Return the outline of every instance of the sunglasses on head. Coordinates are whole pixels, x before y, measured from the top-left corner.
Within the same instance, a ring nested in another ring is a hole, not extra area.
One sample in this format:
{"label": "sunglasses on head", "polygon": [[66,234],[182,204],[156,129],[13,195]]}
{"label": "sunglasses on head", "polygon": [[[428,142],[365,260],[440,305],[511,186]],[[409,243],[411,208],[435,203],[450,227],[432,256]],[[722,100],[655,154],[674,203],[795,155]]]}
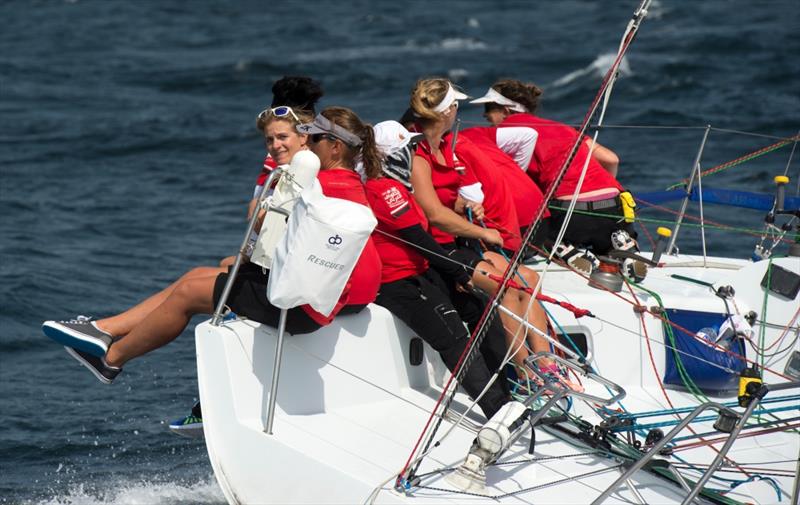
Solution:
{"label": "sunglasses on head", "polygon": [[331,134],[323,133],[317,133],[309,135],[309,141],[314,144],[318,143],[323,140],[328,140],[334,142],[339,139]]}
{"label": "sunglasses on head", "polygon": [[262,110],[257,117],[259,119],[264,119],[267,115],[271,115],[277,118],[281,118],[289,116],[293,117],[298,123],[302,122],[300,120],[291,107],[287,106],[277,106],[279,107],[269,108]]}

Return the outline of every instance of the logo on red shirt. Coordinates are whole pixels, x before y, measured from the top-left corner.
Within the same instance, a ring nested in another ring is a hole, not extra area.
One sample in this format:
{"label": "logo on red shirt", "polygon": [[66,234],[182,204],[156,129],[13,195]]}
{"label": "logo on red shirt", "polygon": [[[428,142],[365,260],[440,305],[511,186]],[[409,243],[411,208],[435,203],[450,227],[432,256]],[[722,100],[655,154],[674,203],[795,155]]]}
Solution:
{"label": "logo on red shirt", "polygon": [[390,214],[394,217],[398,217],[406,212],[409,208],[409,202],[399,190],[397,187],[391,187],[382,193],[382,196],[389,209]]}

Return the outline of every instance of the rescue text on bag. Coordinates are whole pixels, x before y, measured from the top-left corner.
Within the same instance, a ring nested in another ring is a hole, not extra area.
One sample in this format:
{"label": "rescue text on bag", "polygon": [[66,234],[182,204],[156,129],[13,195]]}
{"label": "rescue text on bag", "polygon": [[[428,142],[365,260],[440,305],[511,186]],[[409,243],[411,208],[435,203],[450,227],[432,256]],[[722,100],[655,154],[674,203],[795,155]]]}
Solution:
{"label": "rescue text on bag", "polygon": [[325,315],[330,314],[337,302],[377,222],[369,208],[351,201],[324,196],[319,182],[315,180],[312,186],[303,190],[290,218],[286,232],[277,245],[270,270],[268,296],[271,303],[277,307],[287,309],[308,303],[313,309]]}

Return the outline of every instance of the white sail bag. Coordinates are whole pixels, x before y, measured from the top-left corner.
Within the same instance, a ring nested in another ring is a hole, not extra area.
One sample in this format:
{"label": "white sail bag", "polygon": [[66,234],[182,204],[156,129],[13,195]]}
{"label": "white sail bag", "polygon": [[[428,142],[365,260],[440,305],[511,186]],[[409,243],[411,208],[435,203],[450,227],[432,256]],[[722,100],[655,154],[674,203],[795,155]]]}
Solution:
{"label": "white sail bag", "polygon": [[274,190],[267,200],[267,210],[254,248],[250,258],[251,262],[264,267],[269,268],[272,262],[275,248],[279,240],[284,236],[287,226],[287,219],[285,213],[291,213],[302,190],[310,186],[315,179],[320,167],[320,159],[310,151],[299,151],[293,156],[289,165],[280,166],[282,172]]}
{"label": "white sail bag", "polygon": [[267,295],[272,304],[284,310],[308,303],[316,311],[327,316],[332,312],[377,222],[371,210],[366,206],[342,199],[325,197],[319,182],[315,180],[311,186],[303,190],[289,220],[286,232],[276,246],[270,272]]}

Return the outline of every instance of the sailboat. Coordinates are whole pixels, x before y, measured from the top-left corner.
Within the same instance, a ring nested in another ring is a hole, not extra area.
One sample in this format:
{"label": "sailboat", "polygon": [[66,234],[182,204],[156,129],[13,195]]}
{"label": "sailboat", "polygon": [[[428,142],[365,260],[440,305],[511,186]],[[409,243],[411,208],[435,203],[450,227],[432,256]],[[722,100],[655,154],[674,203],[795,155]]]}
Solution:
{"label": "sailboat", "polygon": [[[463,393],[436,353],[384,308],[372,304],[358,314],[341,316],[312,334],[295,335],[245,319],[216,317],[196,327],[197,368],[206,444],[214,472],[228,503],[797,503],[800,442],[800,329],[800,246],[792,243],[785,258],[776,253],[786,243],[785,231],[770,247],[762,240],[760,261],[678,253],[676,242],[689,202],[698,198],[701,148],[687,181],[677,194],[684,201],[673,228],[661,230],[652,251],[639,255],[651,265],[645,280],[636,283],[622,275],[611,257],[606,268],[586,276],[552,259],[531,265],[544,281],[534,288],[556,301],[546,307],[556,326],[553,353],[531,355],[531,364],[545,357],[554,359],[583,385],[581,393],[543,375],[513,386],[513,401],[488,421],[475,409],[476,400]],[[582,126],[582,134],[612,86],[617,67],[647,13],[647,0],[634,13],[616,59]],[[779,178],[775,196],[766,203],[772,222],[799,219],[797,200],[784,196],[785,178]],[[517,254],[503,280],[507,287],[523,260]],[[497,315],[493,303],[484,318]],[[472,337],[476,343],[482,336],[480,327]]]}

